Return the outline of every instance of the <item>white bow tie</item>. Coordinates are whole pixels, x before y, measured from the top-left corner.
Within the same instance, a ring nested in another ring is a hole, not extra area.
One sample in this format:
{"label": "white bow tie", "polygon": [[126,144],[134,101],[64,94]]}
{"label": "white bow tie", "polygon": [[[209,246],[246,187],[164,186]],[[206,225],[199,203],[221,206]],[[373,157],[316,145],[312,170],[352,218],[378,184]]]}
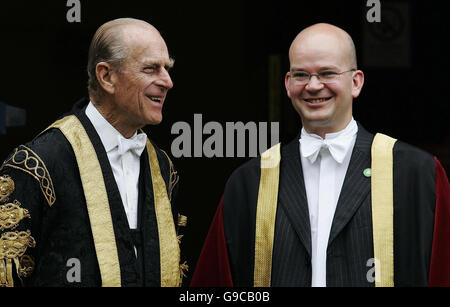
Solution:
{"label": "white bow tie", "polygon": [[141,134],[137,134],[132,137],[128,139],[123,137],[122,135],[118,135],[118,155],[122,155],[128,151],[134,152],[139,158],[142,153],[146,145],[147,137],[148,136],[144,133],[139,133]]}
{"label": "white bow tie", "polygon": [[320,136],[302,135],[300,140],[301,146],[301,152],[303,157],[308,158],[311,163],[315,162],[322,148],[328,148],[329,151],[334,160],[340,164],[342,163],[345,157],[348,150],[349,145],[352,139],[352,135],[340,135],[334,138],[323,140]]}

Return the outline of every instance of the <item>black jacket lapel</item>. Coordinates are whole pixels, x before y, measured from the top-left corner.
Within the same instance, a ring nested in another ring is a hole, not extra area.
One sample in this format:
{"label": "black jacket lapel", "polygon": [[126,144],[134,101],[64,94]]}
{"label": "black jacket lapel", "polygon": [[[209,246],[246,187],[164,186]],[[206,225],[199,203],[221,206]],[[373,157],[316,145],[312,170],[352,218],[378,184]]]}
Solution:
{"label": "black jacket lapel", "polygon": [[370,178],[365,177],[363,173],[364,170],[371,167],[371,146],[374,136],[368,132],[358,123],[358,132],[356,141],[350,162],[339,198],[330,234],[328,245],[329,246],[349,221],[363,202],[368,196],[370,192],[371,182]]}
{"label": "black jacket lapel", "polygon": [[280,173],[279,194],[279,203],[281,208],[285,213],[309,254],[311,256],[311,230],[309,216],[308,205],[299,150],[299,136],[286,146],[282,148],[282,156]]}

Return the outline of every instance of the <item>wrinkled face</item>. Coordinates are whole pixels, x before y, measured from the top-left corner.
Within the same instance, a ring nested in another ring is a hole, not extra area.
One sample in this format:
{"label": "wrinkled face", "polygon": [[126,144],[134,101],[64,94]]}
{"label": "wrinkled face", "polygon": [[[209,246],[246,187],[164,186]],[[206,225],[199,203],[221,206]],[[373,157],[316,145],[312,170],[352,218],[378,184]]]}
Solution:
{"label": "wrinkled face", "polygon": [[168,71],[172,67],[173,62],[169,57],[167,47],[161,36],[153,31],[143,30],[130,34],[129,41],[130,54],[128,58],[122,65],[120,71],[115,74],[114,97],[115,110],[117,117],[121,124],[134,129],[137,129],[149,124],[153,125],[158,124],[162,121],[162,110],[167,94],[168,90],[172,88],[173,84]]}
{"label": "wrinkled face", "polygon": [[337,39],[333,36],[316,34],[297,41],[293,44],[290,54],[291,67],[285,78],[285,84],[288,96],[291,100],[294,107],[301,117],[303,125],[308,132],[313,133],[317,131],[328,133],[340,131],[350,122],[352,115],[352,102],[359,94],[362,87],[364,76],[361,71],[352,71],[341,74],[331,83],[322,83],[316,76],[312,76],[309,83],[303,84],[297,81],[295,77],[305,72],[310,74],[329,73],[339,73],[356,68],[350,59],[348,45],[341,39]]}

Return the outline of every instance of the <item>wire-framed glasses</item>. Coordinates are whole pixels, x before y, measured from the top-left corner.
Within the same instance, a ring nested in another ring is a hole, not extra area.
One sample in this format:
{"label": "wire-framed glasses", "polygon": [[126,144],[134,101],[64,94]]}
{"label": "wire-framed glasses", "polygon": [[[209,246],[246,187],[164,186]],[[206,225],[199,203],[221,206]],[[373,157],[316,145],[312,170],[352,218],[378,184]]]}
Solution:
{"label": "wire-framed glasses", "polygon": [[301,84],[305,84],[309,83],[312,76],[316,76],[317,77],[319,82],[324,83],[332,83],[337,81],[342,74],[350,72],[356,71],[356,69],[350,69],[352,70],[342,71],[344,72],[324,71],[316,74],[312,74],[305,71],[292,71],[290,72],[291,76],[297,83]]}

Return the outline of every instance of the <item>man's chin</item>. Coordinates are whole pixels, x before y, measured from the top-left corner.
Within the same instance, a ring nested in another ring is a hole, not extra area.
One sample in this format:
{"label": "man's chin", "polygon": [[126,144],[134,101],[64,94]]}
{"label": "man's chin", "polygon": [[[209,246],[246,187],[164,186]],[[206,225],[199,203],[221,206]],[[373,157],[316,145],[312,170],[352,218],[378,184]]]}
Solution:
{"label": "man's chin", "polygon": [[159,125],[162,121],[162,115],[159,117],[153,117],[148,119],[147,124],[148,125]]}
{"label": "man's chin", "polygon": [[301,116],[303,125],[309,127],[313,129],[320,128],[325,128],[330,126],[332,121],[331,115],[330,117],[329,114],[305,114],[303,115],[299,115]]}
{"label": "man's chin", "polygon": [[310,110],[301,108],[298,112],[303,121],[320,124],[323,123],[329,122],[332,117],[332,115],[330,111],[325,109],[312,111]]}

